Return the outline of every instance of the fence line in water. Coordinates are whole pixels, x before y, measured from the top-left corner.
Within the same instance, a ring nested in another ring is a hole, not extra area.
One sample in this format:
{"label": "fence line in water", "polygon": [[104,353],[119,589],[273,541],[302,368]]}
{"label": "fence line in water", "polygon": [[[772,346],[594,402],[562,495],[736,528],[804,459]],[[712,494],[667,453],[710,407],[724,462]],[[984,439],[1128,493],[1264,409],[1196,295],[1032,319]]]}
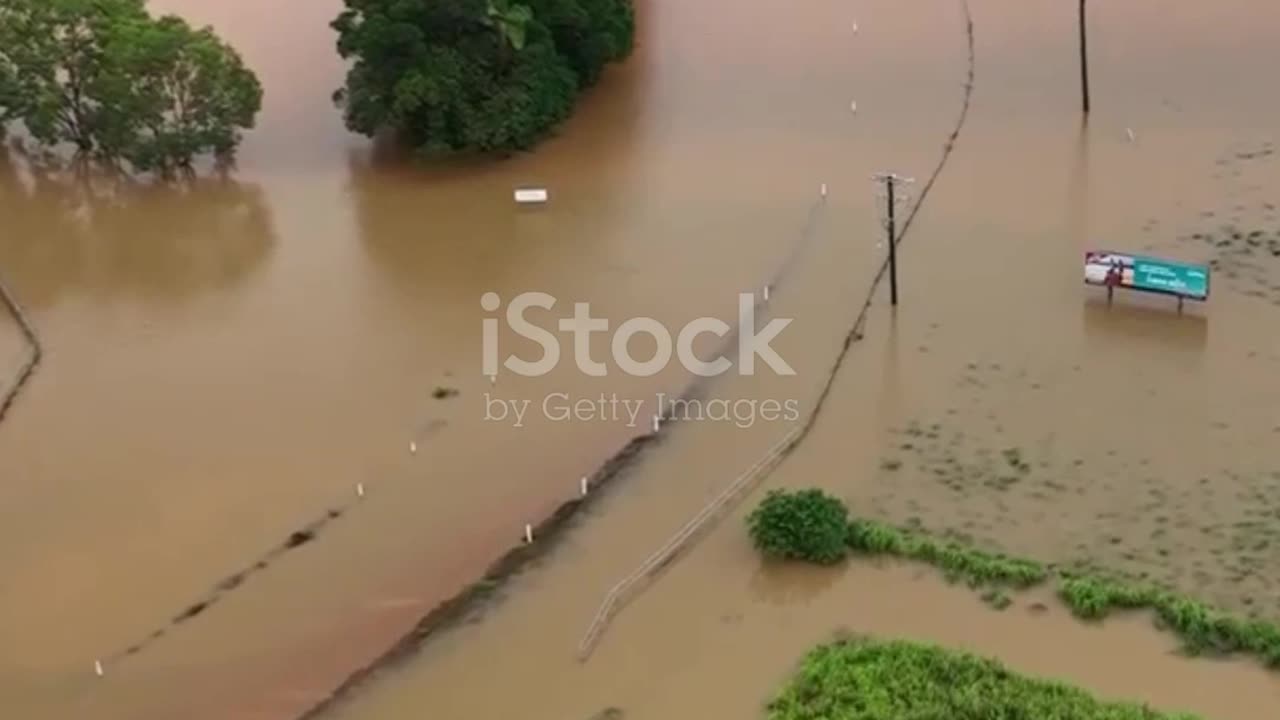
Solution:
{"label": "fence line in water", "polygon": [[35,372],[43,357],[43,348],[38,336],[21,306],[2,279],[0,279],[0,300],[14,318],[29,350],[28,356],[17,373],[15,380],[0,400],[0,422],[2,422],[23,388]]}
{"label": "fence line in water", "polygon": [[672,537],[630,574],[617,583],[606,595],[579,645],[579,658],[584,661],[589,655],[608,622],[627,599],[627,593],[662,570],[691,539],[753,481],[762,478],[770,465],[780,459],[785,448],[802,429],[798,425],[771,448],[754,464],[737,477],[730,485],[708,504]]}
{"label": "fence line in water", "polygon": [[[816,424],[852,345],[861,339],[874,297],[888,269],[887,257],[874,277],[863,304],[848,332],[824,383],[813,409],[802,424],[794,428],[759,461],[723,494],[731,497],[744,477],[761,481],[802,443]],[[612,589],[599,609],[579,647],[579,660],[586,660],[605,626],[621,603],[623,593],[662,568],[724,501],[718,497],[701,512],[682,530],[635,571],[620,582]],[[964,17],[967,49],[967,71],[961,108],[957,121],[943,146],[943,153],[892,243],[899,246],[946,165],[967,119],[974,85],[976,60],[973,21],[967,0],[959,0]],[[798,256],[800,247],[788,259],[780,274],[784,274]]]}

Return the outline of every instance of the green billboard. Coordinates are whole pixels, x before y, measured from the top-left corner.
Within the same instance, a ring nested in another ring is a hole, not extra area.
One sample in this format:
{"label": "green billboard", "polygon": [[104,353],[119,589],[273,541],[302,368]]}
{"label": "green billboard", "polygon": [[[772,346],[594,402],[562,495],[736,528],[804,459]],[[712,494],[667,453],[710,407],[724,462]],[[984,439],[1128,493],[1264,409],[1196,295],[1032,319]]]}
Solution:
{"label": "green billboard", "polygon": [[1085,258],[1085,283],[1172,295],[1193,300],[1207,300],[1209,292],[1209,270],[1207,266],[1150,257],[1100,251],[1089,251]]}

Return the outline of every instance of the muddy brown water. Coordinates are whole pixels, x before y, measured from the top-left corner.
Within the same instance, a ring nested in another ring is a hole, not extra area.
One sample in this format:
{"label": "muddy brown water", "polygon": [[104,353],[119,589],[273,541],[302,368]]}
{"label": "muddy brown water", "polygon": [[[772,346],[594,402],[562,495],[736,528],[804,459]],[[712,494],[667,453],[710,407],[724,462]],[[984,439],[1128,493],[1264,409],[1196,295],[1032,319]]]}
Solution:
{"label": "muddy brown water", "polygon": [[[204,181],[188,192],[131,187],[93,196],[10,155],[0,162],[0,266],[43,334],[49,353],[0,434],[0,697],[23,718],[290,717],[310,706],[518,538],[525,525],[577,491],[577,481],[640,429],[620,422],[486,423],[484,396],[539,400],[554,392],[646,398],[684,386],[676,368],[650,378],[584,378],[566,361],[548,378],[502,377],[494,388],[480,375],[480,294],[545,292],[617,320],[644,313],[673,326],[703,314],[732,317],[734,293],[755,288],[792,254],[820,182],[832,189],[818,231],[776,292],[771,312],[797,318],[777,346],[799,375],[722,379],[708,387],[716,397],[812,400],[880,255],[870,173],[888,168],[924,179],[956,117],[965,67],[959,4],[945,0],[910,9],[889,2],[725,9],[713,3],[641,2],[638,53],[590,95],[572,121],[537,153],[499,164],[417,170],[345,133],[328,97],[343,73],[328,26],[338,2],[289,3],[289,34],[278,33],[283,9],[255,3],[169,0],[151,5],[215,25],[262,75],[268,102],[232,182]],[[973,0],[978,59],[972,114],[945,174],[903,248],[903,303],[892,323],[880,308],[812,437],[769,483],[825,486],[848,497],[857,511],[967,534],[983,543],[1054,561],[1083,559],[1183,585],[1234,607],[1280,615],[1260,601],[1280,575],[1266,523],[1278,500],[1267,450],[1275,440],[1280,348],[1272,334],[1280,278],[1266,243],[1277,235],[1275,138],[1280,98],[1266,91],[1276,10],[1241,0],[1212,4],[1140,2],[1092,9],[1095,113],[1085,131],[1076,117],[1073,13],[1060,3]],[[601,595],[787,430],[783,423],[679,425],[539,570],[521,577],[480,623],[444,636],[337,712],[353,717],[586,717],[611,704],[645,716],[740,716],[758,706],[807,646],[839,627],[946,642],[998,655],[1020,670],[1068,678],[1102,694],[1247,719],[1279,700],[1274,680],[1249,666],[1180,660],[1139,619],[1083,629],[1060,615],[991,614],[970,595],[904,569],[851,568],[843,573],[763,571],[747,550],[735,515],[620,615],[585,668],[571,658]],[[1092,244],[1219,262],[1210,304],[1177,318],[1167,304],[1126,298],[1110,311],[1084,299],[1077,267]],[[316,540],[283,556],[191,621],[147,639],[209,590],[330,508],[351,507]],[[511,207],[511,189],[530,183],[551,188],[551,205],[531,213]],[[1015,447],[1032,469],[1015,483],[982,484]],[[97,657],[113,658],[103,679],[91,672]]]}

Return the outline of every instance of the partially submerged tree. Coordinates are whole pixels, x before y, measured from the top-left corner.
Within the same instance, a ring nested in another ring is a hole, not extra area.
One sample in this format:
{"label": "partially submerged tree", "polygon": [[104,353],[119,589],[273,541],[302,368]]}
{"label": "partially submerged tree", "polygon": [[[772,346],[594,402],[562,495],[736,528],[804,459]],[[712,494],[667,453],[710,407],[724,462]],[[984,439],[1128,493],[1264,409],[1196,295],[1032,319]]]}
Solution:
{"label": "partially submerged tree", "polygon": [[[605,63],[621,58],[630,49],[632,28],[630,0],[346,0],[346,10],[334,21],[340,54],[353,62],[344,88],[335,94],[351,130],[368,135],[390,128],[421,153],[433,155],[470,151],[503,153],[528,148],[568,115],[579,89],[593,81]],[[614,8],[613,16],[586,8]]]}
{"label": "partially submerged tree", "polygon": [[177,17],[150,18],[141,0],[0,0],[0,124],[20,122],[32,140],[47,148],[70,145],[79,160],[93,159],[114,167],[126,162],[136,170],[167,174],[191,167],[198,156],[210,153],[223,160],[231,159],[243,129],[251,128],[261,105],[262,88],[234,51],[207,29],[195,31]]}
{"label": "partially submerged tree", "polygon": [[129,28],[130,32],[119,36],[119,54],[124,60],[125,75],[131,80],[133,109],[122,154],[135,169],[170,174],[176,171],[190,171],[195,158],[208,153],[221,163],[230,163],[241,138],[241,130],[251,128],[262,103],[262,89],[256,77],[246,68],[238,54],[208,29],[194,30],[178,17],[164,17],[157,21]]}
{"label": "partially submerged tree", "polygon": [[105,48],[116,26],[147,18],[142,0],[0,0],[0,120],[21,121],[32,138],[43,145],[71,144],[84,157],[97,151],[98,130],[107,122],[116,100],[110,89],[120,87],[112,76],[119,68]]}

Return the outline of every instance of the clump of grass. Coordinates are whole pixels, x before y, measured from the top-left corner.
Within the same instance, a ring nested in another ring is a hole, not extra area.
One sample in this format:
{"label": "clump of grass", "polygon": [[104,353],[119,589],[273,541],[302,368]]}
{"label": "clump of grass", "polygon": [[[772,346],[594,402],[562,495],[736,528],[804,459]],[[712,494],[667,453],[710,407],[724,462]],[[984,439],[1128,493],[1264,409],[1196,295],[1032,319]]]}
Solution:
{"label": "clump of grass", "polygon": [[941,543],[923,534],[868,520],[857,519],[849,522],[848,545],[856,552],[873,555],[888,555],[927,563],[938,567],[952,580],[963,580],[975,587],[997,585],[1026,588],[1039,584],[1049,576],[1045,566],[1033,561],[1014,558],[966,547],[953,542]]}
{"label": "clump of grass", "polygon": [[1192,655],[1244,653],[1256,656],[1270,667],[1280,668],[1280,628],[1262,621],[1240,619],[1202,603],[1152,587],[1086,577],[1066,577],[1059,584],[1059,596],[1077,617],[1093,620],[1104,618],[1115,610],[1149,609],[1154,611],[1161,627],[1176,634],[1182,642],[1184,651]]}
{"label": "clump of grass", "polygon": [[1114,609],[1138,609],[1152,606],[1154,600],[1159,593],[1154,588],[1132,585],[1115,581],[1090,577],[1064,576],[1059,584],[1058,594],[1074,615],[1081,619],[1096,620],[1105,617]]}
{"label": "clump of grass", "polygon": [[996,610],[1003,610],[1008,608],[1012,603],[1012,599],[1002,591],[997,589],[990,589],[981,595],[981,599]]}
{"label": "clump of grass", "polygon": [[997,661],[925,644],[857,638],[820,646],[808,654],[796,674],[768,706],[767,720],[824,720],[831,718],[1071,718],[1078,720],[1199,720],[1195,715],[1162,713],[1138,704],[1100,701],[1080,689],[1065,684],[1015,674]]}

